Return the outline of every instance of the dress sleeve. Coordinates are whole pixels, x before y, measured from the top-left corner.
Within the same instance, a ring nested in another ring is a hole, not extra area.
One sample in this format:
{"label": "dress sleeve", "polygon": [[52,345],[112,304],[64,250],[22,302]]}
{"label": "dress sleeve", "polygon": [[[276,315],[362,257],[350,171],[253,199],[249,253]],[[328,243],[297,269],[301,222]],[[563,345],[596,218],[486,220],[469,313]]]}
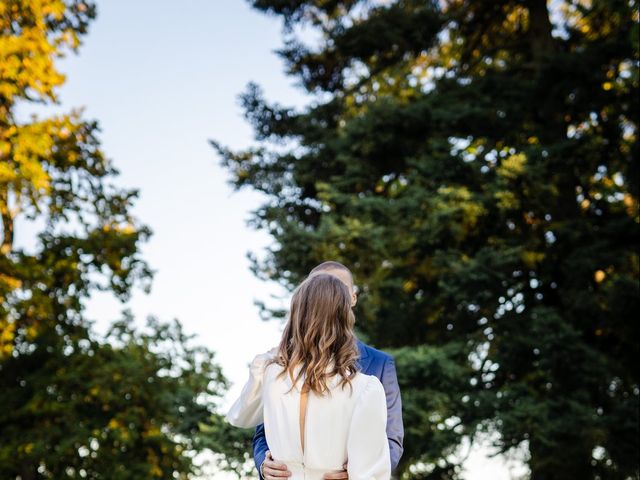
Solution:
{"label": "dress sleeve", "polygon": [[273,349],[266,353],[257,355],[252,361],[249,368],[249,378],[243,388],[239,397],[232,405],[225,417],[226,421],[235,427],[250,428],[255,427],[263,422],[263,401],[262,390],[264,374],[267,362],[275,356],[276,349]]}
{"label": "dress sleeve", "polygon": [[386,430],[387,409],[385,392],[381,383],[377,377],[371,376],[365,389],[357,400],[349,429],[347,442],[348,472],[350,480],[389,480],[391,473],[389,446]]}

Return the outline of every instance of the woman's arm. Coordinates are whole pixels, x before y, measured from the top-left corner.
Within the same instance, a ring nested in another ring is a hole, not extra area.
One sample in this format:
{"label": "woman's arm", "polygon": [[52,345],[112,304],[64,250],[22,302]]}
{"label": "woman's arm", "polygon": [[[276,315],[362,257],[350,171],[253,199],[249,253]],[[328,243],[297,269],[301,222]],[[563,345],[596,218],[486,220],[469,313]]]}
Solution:
{"label": "woman's arm", "polygon": [[354,411],[349,430],[347,443],[348,465],[349,480],[389,480],[391,473],[389,446],[386,430],[387,410],[386,398],[384,388],[377,377],[370,376],[367,386],[358,399]]}
{"label": "woman's arm", "polygon": [[263,403],[262,390],[264,373],[267,363],[275,354],[275,348],[264,354],[257,355],[250,364],[249,373],[249,378],[243,388],[239,397],[234,403],[224,418],[230,423],[236,427],[251,428],[255,427],[263,422]]}

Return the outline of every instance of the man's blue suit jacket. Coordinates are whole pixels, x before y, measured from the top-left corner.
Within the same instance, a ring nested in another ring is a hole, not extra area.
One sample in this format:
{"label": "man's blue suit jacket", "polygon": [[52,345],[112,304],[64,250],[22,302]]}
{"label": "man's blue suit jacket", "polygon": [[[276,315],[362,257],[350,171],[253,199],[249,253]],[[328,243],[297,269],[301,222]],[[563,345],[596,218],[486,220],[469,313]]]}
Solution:
{"label": "man's blue suit jacket", "polygon": [[[388,354],[375,349],[358,340],[358,346],[360,353],[359,365],[362,373],[378,377],[382,384],[386,393],[387,411],[387,426],[386,430],[390,448],[391,468],[395,471],[403,452],[403,442],[404,432],[402,416],[401,396],[393,357]],[[258,472],[269,448],[267,444],[263,424],[257,426],[253,441],[254,459]]]}

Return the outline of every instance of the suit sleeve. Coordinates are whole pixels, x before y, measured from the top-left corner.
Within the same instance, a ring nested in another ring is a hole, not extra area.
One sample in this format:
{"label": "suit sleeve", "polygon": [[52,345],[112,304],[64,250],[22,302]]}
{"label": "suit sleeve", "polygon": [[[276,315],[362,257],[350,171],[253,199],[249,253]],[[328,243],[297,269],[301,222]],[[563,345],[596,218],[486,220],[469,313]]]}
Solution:
{"label": "suit sleeve", "polygon": [[384,364],[381,380],[385,392],[387,409],[387,422],[386,431],[389,443],[391,466],[392,470],[396,470],[403,452],[403,446],[404,430],[402,416],[402,406],[400,390],[397,378],[395,363],[394,359],[390,356]]}
{"label": "suit sleeve", "polygon": [[347,439],[348,475],[350,480],[389,480],[391,473],[389,450],[389,446],[385,429],[387,416],[385,393],[382,385],[377,377],[370,376],[369,382],[358,399],[354,408]]}
{"label": "suit sleeve", "polygon": [[266,453],[269,449],[266,439],[263,423],[256,427],[256,430],[253,439],[253,446],[254,460],[258,474],[261,480],[264,480],[260,472],[260,467],[264,461],[266,457]]}

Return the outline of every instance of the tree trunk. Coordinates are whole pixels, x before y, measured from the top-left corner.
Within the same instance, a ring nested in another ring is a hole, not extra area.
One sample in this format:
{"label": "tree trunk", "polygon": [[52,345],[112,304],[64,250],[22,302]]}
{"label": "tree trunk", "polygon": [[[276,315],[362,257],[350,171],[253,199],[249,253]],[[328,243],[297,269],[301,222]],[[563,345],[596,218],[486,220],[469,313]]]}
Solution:
{"label": "tree trunk", "polygon": [[0,214],[2,218],[2,243],[0,246],[0,254],[7,255],[11,252],[13,246],[14,228],[14,221],[9,206],[9,202],[8,187],[2,187],[0,190]]}

